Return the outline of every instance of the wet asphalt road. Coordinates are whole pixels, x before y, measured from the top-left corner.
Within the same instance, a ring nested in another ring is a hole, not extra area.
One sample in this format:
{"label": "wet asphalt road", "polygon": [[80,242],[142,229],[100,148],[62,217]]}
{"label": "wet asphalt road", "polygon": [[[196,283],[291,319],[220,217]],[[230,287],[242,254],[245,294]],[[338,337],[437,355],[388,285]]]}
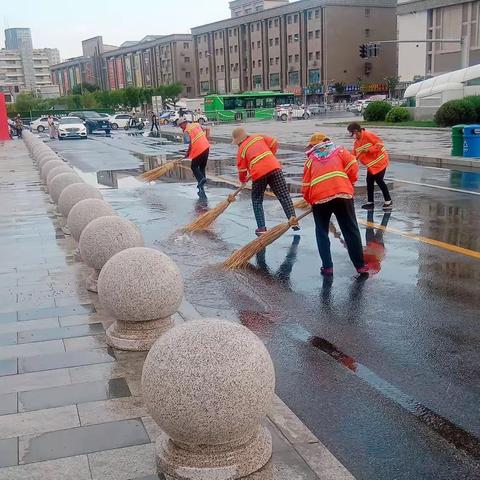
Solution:
{"label": "wet asphalt road", "polygon": [[[480,258],[474,254],[480,251],[480,175],[393,163],[387,177],[395,179],[393,194],[395,208],[390,217],[377,210],[370,219],[364,211],[357,209],[363,240],[371,245],[367,252],[379,271],[364,282],[357,280],[339,235],[332,235],[332,252],[336,269],[333,283],[322,280],[312,218],[305,218],[300,236],[288,233],[251,262],[251,269],[227,273],[217,265],[234,250],[253,238],[254,221],[247,192],[221,216],[210,231],[190,236],[176,231],[206,209],[224,199],[230,190],[221,179],[232,178],[234,149],[227,145],[213,145],[210,163],[211,175],[219,177],[207,187],[208,205],[198,200],[189,168],[179,168],[161,182],[144,186],[135,175],[184,147],[176,144],[163,145],[156,139],[126,136],[122,131],[111,138],[97,137],[84,141],[54,141],[49,144],[74,165],[88,182],[99,183],[105,197],[122,215],[138,223],[148,244],[162,249],[178,263],[185,276],[188,300],[204,315],[223,317],[245,324],[264,340],[276,365],[277,393],[358,479],[372,480],[415,479],[480,479],[480,308]],[[281,152],[290,178],[295,182],[303,159],[295,152]],[[278,202],[267,198],[265,211],[270,227],[285,220]],[[364,227],[370,221],[386,226],[386,231]]]}

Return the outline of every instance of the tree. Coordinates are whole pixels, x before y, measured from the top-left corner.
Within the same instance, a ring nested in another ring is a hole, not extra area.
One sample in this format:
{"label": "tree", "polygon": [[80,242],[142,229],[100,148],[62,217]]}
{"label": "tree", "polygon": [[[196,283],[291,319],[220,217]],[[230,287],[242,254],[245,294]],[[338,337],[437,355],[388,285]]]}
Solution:
{"label": "tree", "polygon": [[113,90],[109,92],[110,104],[110,106],[114,108],[119,107],[125,104],[126,104],[125,93],[125,89],[116,89],[118,90]]}
{"label": "tree", "polygon": [[84,93],[91,93],[99,90],[99,88],[97,85],[86,82],[83,82],[83,83],[76,85],[72,88],[72,94],[78,94],[80,95]]}
{"label": "tree", "polygon": [[15,99],[15,110],[18,112],[28,112],[36,109],[36,100],[31,93],[25,92],[21,92]]}
{"label": "tree", "polygon": [[125,102],[129,107],[134,108],[138,107],[140,103],[140,90],[136,87],[130,86],[123,90],[125,91],[124,92]]}
{"label": "tree", "polygon": [[340,95],[344,93],[345,91],[345,84],[342,82],[338,82],[334,84],[334,88],[336,93]]}
{"label": "tree", "polygon": [[168,84],[163,87],[163,93],[162,98],[164,102],[169,102],[173,103],[174,108],[178,101],[183,90],[183,85],[177,81],[176,83]]}
{"label": "tree", "polygon": [[398,76],[391,76],[389,77],[385,77],[385,80],[387,84],[389,93],[389,97],[392,98],[395,96],[395,92],[396,88],[399,83],[400,77]]}

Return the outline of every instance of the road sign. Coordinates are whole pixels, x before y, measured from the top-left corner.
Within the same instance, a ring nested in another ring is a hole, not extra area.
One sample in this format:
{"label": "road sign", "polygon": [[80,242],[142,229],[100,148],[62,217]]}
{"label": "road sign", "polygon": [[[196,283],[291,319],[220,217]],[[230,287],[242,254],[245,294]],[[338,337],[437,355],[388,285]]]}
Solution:
{"label": "road sign", "polygon": [[157,114],[162,112],[163,110],[163,104],[162,97],[160,96],[152,96],[152,110]]}

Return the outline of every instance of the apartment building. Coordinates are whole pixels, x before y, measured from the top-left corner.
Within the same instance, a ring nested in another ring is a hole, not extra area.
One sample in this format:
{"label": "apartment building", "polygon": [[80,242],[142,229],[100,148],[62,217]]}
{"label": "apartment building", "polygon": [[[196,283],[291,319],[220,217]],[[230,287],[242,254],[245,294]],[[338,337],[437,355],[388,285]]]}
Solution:
{"label": "apartment building", "polygon": [[396,0],[302,0],[277,7],[193,28],[192,32],[197,66],[197,94],[203,95],[211,91],[226,93],[259,89],[283,90],[299,94],[306,88],[320,85],[325,88],[334,83],[352,84],[383,82],[385,77],[396,74],[396,46],[384,45],[378,58],[364,60],[359,57],[359,45],[371,41],[396,39]]}
{"label": "apartment building", "polygon": [[231,11],[231,16],[232,18],[240,16],[245,15],[275,7],[282,6],[289,3],[290,0],[234,0],[229,3],[229,7]]}
{"label": "apartment building", "polygon": [[466,44],[466,65],[471,66],[480,63],[480,1],[422,0],[399,0],[397,10],[398,40],[419,40],[419,43],[399,43],[398,48],[399,75],[402,81],[410,81],[427,76],[433,76],[462,68],[462,48],[460,43],[428,43],[424,40],[437,39],[463,39]]}
{"label": "apartment building", "polygon": [[126,41],[119,47],[103,45],[102,36],[82,42],[82,46],[84,55],[53,66],[51,72],[54,83],[59,85],[62,95],[68,95],[74,86],[83,83],[91,83],[97,85],[104,90],[111,90],[130,86],[145,87],[153,87],[178,81],[184,85],[184,95],[191,98],[194,94],[196,82],[193,44],[191,35],[185,34],[163,35],[149,35],[138,41]]}

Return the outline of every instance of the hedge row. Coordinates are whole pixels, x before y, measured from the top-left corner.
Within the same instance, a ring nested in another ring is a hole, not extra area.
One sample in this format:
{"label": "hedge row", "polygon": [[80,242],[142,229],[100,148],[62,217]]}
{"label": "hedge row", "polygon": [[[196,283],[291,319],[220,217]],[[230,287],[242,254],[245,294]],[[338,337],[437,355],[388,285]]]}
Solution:
{"label": "hedge row", "polygon": [[364,119],[367,121],[385,121],[389,123],[398,123],[410,120],[411,118],[409,110],[403,107],[394,107],[389,103],[385,101],[376,101],[367,105],[364,114]]}
{"label": "hedge row", "polygon": [[435,122],[440,126],[447,127],[459,124],[463,124],[480,123],[480,96],[469,96],[459,100],[452,100],[445,103],[440,107],[435,116]]}

